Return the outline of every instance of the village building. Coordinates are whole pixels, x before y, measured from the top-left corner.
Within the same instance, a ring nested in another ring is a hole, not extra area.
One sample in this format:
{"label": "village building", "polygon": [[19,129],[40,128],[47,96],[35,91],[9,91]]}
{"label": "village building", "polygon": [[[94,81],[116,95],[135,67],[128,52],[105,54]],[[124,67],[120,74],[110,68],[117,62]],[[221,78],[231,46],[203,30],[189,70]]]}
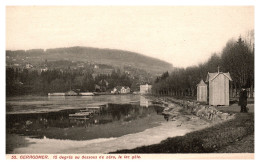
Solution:
{"label": "village building", "polygon": [[144,84],[146,85],[140,85],[140,94],[150,94],[152,91],[152,85]]}
{"label": "village building", "polygon": [[116,88],[115,86],[111,92],[113,94],[125,94],[130,93],[130,88],[126,86],[116,86]]}
{"label": "village building", "polygon": [[124,87],[124,85],[121,89],[121,93],[125,94],[130,93],[130,88],[128,87]]}
{"label": "village building", "polygon": [[228,73],[219,72],[219,71],[216,73],[208,73],[206,80],[209,84],[209,105],[215,105],[213,106],[222,105],[229,105],[229,81],[232,81],[231,77],[228,71]]}
{"label": "village building", "polygon": [[207,85],[202,79],[198,85],[197,83],[197,101],[200,102],[207,102]]}
{"label": "village building", "polygon": [[28,63],[27,65],[26,63],[26,69],[34,68],[32,67],[34,66]]}
{"label": "village building", "polygon": [[112,94],[116,94],[120,92],[118,91],[120,91],[118,87],[114,87],[111,92]]}
{"label": "village building", "polygon": [[48,68],[46,67],[39,70],[42,72],[44,72],[48,71]]}
{"label": "village building", "polygon": [[84,68],[84,63],[80,63],[76,65],[78,66],[76,67],[80,68]]}

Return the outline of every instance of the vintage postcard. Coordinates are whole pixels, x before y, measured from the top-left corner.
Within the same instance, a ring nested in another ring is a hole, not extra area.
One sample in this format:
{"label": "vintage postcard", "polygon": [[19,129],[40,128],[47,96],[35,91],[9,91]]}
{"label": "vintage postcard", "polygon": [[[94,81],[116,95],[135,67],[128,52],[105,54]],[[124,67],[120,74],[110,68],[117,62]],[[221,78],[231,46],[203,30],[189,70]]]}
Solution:
{"label": "vintage postcard", "polygon": [[6,90],[5,117],[6,141],[5,150],[7,159],[82,159],[89,160],[112,159],[116,160],[149,159],[254,159],[255,147],[254,101],[255,91],[254,61],[255,57],[254,22],[254,6],[6,6],[6,45],[5,58]]}

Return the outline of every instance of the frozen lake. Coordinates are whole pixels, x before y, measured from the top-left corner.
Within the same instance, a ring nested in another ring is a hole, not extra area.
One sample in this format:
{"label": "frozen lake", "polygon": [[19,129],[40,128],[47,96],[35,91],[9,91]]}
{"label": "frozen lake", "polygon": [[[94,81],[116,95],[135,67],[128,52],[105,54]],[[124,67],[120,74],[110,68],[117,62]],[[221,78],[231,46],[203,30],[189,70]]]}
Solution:
{"label": "frozen lake", "polygon": [[[60,140],[83,141],[96,141],[99,139],[111,139],[142,132],[148,129],[159,126],[166,122],[163,115],[161,113],[163,108],[159,106],[153,105],[151,101],[142,96],[136,95],[102,95],[100,96],[77,96],[63,97],[57,96],[47,97],[41,96],[33,97],[35,96],[15,97],[7,98],[6,104],[7,108],[6,125],[9,140],[7,140],[7,152],[11,152],[16,149],[8,146],[14,146],[15,142],[11,140],[12,135],[16,135],[30,137],[31,140],[38,139],[38,142],[43,142],[47,139]],[[80,111],[80,109],[91,105],[101,105],[102,109],[99,113],[88,119],[80,119],[70,118],[69,115]]]}
{"label": "frozen lake", "polygon": [[128,103],[135,102],[139,102],[143,106],[148,106],[149,102],[150,101],[146,99],[142,96],[138,95],[101,95],[99,96],[29,96],[11,97],[7,97],[6,100],[6,108],[7,114],[14,113],[25,113],[46,112],[62,110],[64,109],[83,108],[89,105],[101,105],[109,103],[123,104]]}

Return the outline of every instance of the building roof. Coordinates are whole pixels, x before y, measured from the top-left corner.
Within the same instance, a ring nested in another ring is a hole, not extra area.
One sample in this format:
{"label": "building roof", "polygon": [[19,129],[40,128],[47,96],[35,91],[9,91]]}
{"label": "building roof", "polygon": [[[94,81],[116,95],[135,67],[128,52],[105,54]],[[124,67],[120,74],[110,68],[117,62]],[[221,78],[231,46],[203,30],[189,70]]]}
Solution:
{"label": "building roof", "polygon": [[221,74],[222,74],[226,77],[231,81],[232,81],[232,79],[229,72],[225,73],[221,72],[218,72],[214,73],[208,73],[206,80],[206,82],[212,81]]}
{"label": "building roof", "polygon": [[207,86],[207,84],[202,80],[201,79],[200,83],[197,84],[197,86]]}

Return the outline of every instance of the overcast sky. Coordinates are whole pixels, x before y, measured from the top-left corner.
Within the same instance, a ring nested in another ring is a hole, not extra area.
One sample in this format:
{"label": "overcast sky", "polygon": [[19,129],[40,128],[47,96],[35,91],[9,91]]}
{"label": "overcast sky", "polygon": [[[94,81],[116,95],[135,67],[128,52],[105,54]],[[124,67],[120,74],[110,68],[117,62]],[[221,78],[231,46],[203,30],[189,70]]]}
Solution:
{"label": "overcast sky", "polygon": [[102,48],[121,49],[136,52],[166,61],[177,67],[185,67],[198,64],[207,60],[212,53],[221,51],[227,41],[233,37],[237,39],[240,34],[243,34],[250,30],[254,29],[254,7],[148,7],[50,7],[23,7],[6,7],[6,49],[13,50],[22,49],[49,48],[79,46],[84,46]]}

